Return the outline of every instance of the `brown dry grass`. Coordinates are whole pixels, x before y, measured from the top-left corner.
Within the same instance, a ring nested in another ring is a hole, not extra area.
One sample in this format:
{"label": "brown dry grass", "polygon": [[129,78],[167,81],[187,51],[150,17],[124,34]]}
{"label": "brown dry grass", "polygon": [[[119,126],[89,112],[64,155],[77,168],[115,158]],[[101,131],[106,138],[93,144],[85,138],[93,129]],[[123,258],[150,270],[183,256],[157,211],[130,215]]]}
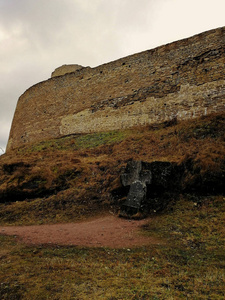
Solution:
{"label": "brown dry grass", "polygon": [[16,150],[0,157],[0,195],[2,202],[7,201],[7,205],[1,204],[0,220],[1,224],[25,224],[65,222],[82,218],[102,211],[116,208],[116,203],[112,198],[111,191],[119,185],[119,177],[122,169],[130,159],[146,161],[150,162],[155,160],[176,162],[184,165],[187,170],[182,189],[189,192],[202,192],[219,193],[223,188],[223,182],[225,166],[225,114],[216,114],[189,121],[166,123],[153,126],[140,127],[122,131],[65,137],[60,139],[48,141]]}
{"label": "brown dry grass", "polygon": [[119,186],[119,175],[129,159],[139,159],[150,162],[155,160],[172,161],[185,165],[186,175],[183,185],[184,191],[191,193],[181,195],[162,212],[152,215],[152,219],[142,233],[166,240],[165,245],[128,249],[109,249],[105,248],[91,249],[72,247],[28,247],[22,244],[17,244],[13,238],[0,236],[0,299],[7,299],[171,299],[225,299],[224,289],[225,281],[224,271],[225,261],[224,251],[225,241],[224,219],[225,207],[224,196],[211,194],[224,193],[225,123],[225,114],[218,114],[174,124],[162,124],[155,126],[115,132],[82,136],[71,136],[19,149],[0,157],[0,192],[2,204],[0,204],[0,224],[32,224],[66,222],[90,217],[115,208],[116,204],[111,195],[111,190]]}

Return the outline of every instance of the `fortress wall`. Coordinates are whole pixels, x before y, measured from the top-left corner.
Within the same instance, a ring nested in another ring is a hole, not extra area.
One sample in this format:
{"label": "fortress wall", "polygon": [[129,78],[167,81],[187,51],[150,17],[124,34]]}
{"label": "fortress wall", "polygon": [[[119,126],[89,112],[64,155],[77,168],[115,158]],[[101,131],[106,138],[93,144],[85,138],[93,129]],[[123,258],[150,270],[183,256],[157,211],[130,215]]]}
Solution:
{"label": "fortress wall", "polygon": [[83,68],[83,66],[75,64],[71,64],[73,65],[64,65],[55,69],[52,73],[51,76],[52,77],[60,76],[65,75],[65,74],[74,72]]}
{"label": "fortress wall", "polygon": [[136,54],[93,68],[79,68],[75,72],[52,78],[46,81],[37,84],[30,88],[19,98],[14,117],[8,142],[7,151],[22,145],[75,133],[85,133],[118,129],[164,121],[173,118],[184,119],[201,115],[216,111],[224,110],[225,100],[225,28],[220,28],[196,36]]}

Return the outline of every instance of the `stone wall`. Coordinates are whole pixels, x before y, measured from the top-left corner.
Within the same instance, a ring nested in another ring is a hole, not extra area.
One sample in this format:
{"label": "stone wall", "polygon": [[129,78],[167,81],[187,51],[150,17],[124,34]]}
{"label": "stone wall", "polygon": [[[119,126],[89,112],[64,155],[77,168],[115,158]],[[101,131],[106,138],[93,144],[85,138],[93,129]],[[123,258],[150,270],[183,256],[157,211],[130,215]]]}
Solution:
{"label": "stone wall", "polygon": [[85,67],[82,66],[77,64],[71,64],[69,65],[64,65],[57,68],[52,72],[51,77],[51,78],[54,77],[60,76],[64,75],[68,73],[72,73]]}
{"label": "stone wall", "polygon": [[37,84],[30,88],[19,98],[16,109],[8,142],[7,151],[14,148],[31,143],[75,133],[86,133],[104,131],[154,123],[172,119],[172,118],[185,119],[224,110],[225,106],[225,27],[200,34],[190,38],[179,41],[133,55],[93,68],[78,68],[75,72],[52,78],[46,81]]}

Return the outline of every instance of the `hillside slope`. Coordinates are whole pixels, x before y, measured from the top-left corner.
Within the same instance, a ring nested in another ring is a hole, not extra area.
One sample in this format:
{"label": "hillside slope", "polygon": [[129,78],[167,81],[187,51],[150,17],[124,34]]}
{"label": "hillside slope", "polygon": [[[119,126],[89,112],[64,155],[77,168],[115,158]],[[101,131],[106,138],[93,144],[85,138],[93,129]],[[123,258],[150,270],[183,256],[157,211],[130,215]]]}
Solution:
{"label": "hillside slope", "polygon": [[0,157],[0,224],[33,224],[65,222],[79,220],[88,216],[111,210],[117,213],[126,195],[127,190],[122,190],[120,176],[129,160],[139,160],[147,162],[160,161],[173,162],[182,167],[184,171],[176,193],[165,193],[154,198],[160,197],[159,205],[149,207],[148,213],[164,209],[169,203],[173,203],[180,194],[187,193],[197,195],[224,194],[225,156],[225,113],[218,113],[192,120],[179,122],[175,120],[150,126],[138,127],[131,129],[84,135],[71,135],[60,139],[50,140],[26,147],[11,151]]}

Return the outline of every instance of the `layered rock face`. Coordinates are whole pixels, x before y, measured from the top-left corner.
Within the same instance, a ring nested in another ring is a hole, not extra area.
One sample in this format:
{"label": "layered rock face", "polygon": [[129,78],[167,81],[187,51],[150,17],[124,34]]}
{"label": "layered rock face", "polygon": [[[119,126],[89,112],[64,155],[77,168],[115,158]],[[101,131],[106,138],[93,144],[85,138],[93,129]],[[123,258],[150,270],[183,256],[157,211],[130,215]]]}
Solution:
{"label": "layered rock face", "polygon": [[8,142],[7,151],[25,145],[48,139],[55,138],[71,134],[95,132],[126,128],[138,125],[145,125],[170,120],[174,118],[181,119],[187,119],[210,113],[224,110],[225,106],[225,27],[213,30],[176,42],[136,54],[93,68],[83,68],[79,66],[72,71],[59,73],[49,80],[39,83],[30,88],[19,98],[16,109]]}

